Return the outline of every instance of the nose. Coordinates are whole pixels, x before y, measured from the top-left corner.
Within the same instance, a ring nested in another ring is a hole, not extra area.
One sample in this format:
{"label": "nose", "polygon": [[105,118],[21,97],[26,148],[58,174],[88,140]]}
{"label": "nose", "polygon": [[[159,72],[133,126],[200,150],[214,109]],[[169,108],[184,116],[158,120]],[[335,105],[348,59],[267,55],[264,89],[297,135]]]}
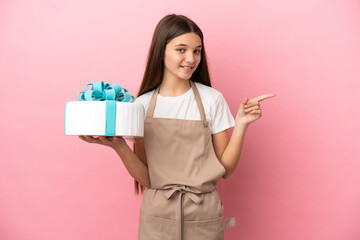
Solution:
{"label": "nose", "polygon": [[191,52],[189,52],[186,56],[186,62],[190,63],[194,63],[195,61],[195,57],[193,53]]}

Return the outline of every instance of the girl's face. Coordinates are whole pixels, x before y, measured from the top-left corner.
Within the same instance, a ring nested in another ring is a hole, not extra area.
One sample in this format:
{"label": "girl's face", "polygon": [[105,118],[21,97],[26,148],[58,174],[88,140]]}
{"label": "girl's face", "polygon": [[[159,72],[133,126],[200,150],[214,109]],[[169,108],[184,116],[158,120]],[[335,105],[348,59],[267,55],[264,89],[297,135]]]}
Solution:
{"label": "girl's face", "polygon": [[173,39],[167,44],[165,49],[164,66],[164,78],[168,79],[183,80],[188,80],[192,75],[198,66],[201,60],[201,38],[197,34],[193,33],[185,33]]}

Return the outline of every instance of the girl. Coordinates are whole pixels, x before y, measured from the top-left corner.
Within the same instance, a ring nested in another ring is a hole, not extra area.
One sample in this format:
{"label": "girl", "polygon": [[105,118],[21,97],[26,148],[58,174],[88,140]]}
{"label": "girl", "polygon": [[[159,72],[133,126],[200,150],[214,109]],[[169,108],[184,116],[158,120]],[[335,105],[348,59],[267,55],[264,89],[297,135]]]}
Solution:
{"label": "girl", "polygon": [[[80,136],[80,138],[90,143],[99,143],[113,148],[118,154],[135,182],[135,193],[139,195],[139,187],[143,195],[140,212],[138,240],[173,239],[220,240],[224,238],[224,229],[235,225],[234,217],[223,222],[224,208],[216,187],[220,177],[227,179],[235,169],[239,159],[246,130],[249,124],[260,118],[261,114],[259,102],[276,94],[266,94],[248,101],[246,97],[241,103],[235,119],[234,119],[222,94],[211,86],[202,31],[192,20],[182,15],[171,14],[162,18],[156,27],[152,40],[145,72],[136,101],[144,105],[146,112],[143,139],[136,139],[133,153],[122,137],[104,137]],[[228,130],[234,126],[233,134],[229,140]]]}

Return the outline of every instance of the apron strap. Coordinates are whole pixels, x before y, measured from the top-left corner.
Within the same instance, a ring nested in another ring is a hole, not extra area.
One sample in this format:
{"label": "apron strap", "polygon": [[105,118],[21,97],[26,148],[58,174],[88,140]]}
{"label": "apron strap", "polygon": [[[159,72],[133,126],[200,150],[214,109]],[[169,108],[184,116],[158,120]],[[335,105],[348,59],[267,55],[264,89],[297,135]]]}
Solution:
{"label": "apron strap", "polygon": [[200,95],[196,86],[194,82],[190,80],[191,85],[193,89],[194,94],[197,104],[198,108],[200,112],[200,116],[202,121],[204,122],[204,125],[206,128],[207,124],[206,117],[203,105],[201,99]]}
{"label": "apron strap", "polygon": [[158,94],[160,85],[159,85],[155,90],[153,94],[149,103],[148,109],[147,110],[146,117],[151,118],[153,117],[153,115],[156,103],[157,95]]}

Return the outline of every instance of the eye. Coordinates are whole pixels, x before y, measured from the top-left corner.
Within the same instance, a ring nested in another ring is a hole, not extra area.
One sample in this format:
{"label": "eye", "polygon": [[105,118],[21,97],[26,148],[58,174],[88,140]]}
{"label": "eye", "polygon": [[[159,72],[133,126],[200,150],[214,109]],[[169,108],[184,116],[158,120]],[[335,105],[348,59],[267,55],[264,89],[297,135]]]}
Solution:
{"label": "eye", "polygon": [[182,48],[180,48],[175,50],[178,50],[176,51],[181,50],[185,50]]}
{"label": "eye", "polygon": [[197,53],[201,53],[201,50],[196,50],[195,49],[195,53],[197,51]]}

